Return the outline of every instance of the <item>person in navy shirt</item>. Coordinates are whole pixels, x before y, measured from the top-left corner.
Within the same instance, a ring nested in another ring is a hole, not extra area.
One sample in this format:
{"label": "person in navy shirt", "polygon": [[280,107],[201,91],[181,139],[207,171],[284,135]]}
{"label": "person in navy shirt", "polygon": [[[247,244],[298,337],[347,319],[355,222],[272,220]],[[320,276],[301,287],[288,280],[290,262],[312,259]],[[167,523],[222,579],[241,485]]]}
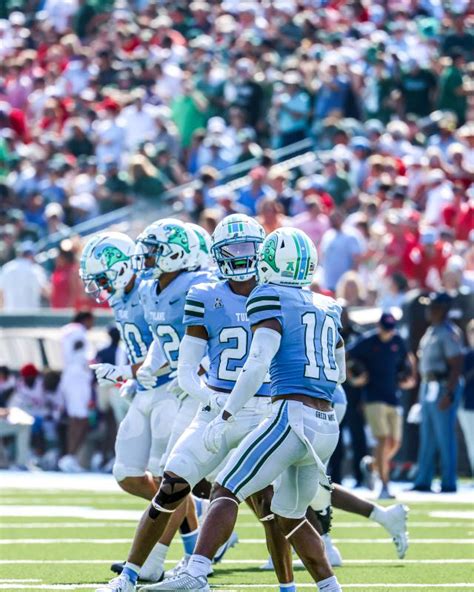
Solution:
{"label": "person in navy shirt", "polygon": [[408,382],[413,382],[413,362],[401,337],[396,331],[396,321],[391,313],[383,313],[376,329],[367,333],[347,348],[348,358],[354,361],[364,370],[356,377],[352,377],[352,385],[364,388],[365,412],[366,419],[377,442],[374,453],[376,467],[382,482],[380,499],[388,499],[393,497],[388,490],[390,462],[400,447],[402,431],[402,419],[398,405],[398,394],[400,386],[409,387]]}
{"label": "person in navy shirt", "polygon": [[470,464],[471,474],[474,478],[474,320],[471,320],[466,329],[469,346],[465,354],[463,366],[464,387],[461,406],[458,413],[459,420],[463,433]]}

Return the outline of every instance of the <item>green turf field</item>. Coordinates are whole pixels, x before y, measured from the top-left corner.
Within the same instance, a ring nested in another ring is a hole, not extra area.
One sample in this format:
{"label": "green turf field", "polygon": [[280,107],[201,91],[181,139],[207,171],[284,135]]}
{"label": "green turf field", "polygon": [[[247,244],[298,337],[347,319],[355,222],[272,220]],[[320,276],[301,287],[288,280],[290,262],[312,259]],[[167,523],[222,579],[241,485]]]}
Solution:
{"label": "green turf field", "polygon": [[[119,492],[38,490],[34,489],[29,493],[24,489],[8,489],[0,492],[0,505],[2,509],[0,536],[0,590],[94,590],[94,584],[107,581],[111,576],[109,565],[112,560],[124,559],[134,530],[136,512],[144,509],[145,503]],[[393,545],[382,529],[371,522],[346,513],[336,513],[332,534],[343,555],[345,566],[336,570],[344,590],[365,590],[369,592],[422,590],[426,592],[474,590],[474,567],[472,505],[421,502],[410,504],[410,535],[412,542],[405,562],[397,560]],[[278,590],[274,574],[260,571],[258,566],[267,558],[262,529],[246,507],[241,509],[237,530],[241,542],[226,555],[224,563],[216,567],[211,583],[217,590]],[[298,569],[295,577],[300,589],[315,589],[306,573]],[[182,549],[179,541],[172,545],[169,566],[180,558]]]}

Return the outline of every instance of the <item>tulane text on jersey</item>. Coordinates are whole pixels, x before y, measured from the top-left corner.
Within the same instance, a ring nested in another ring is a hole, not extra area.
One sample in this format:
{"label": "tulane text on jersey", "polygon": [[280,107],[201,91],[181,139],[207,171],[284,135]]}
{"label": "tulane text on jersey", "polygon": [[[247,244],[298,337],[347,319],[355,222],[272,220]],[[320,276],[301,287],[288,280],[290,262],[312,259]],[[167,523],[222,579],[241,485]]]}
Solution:
{"label": "tulane text on jersey", "polygon": [[186,295],[191,286],[198,283],[202,283],[214,278],[208,271],[190,271],[181,273],[160,292],[158,282],[153,279],[144,280],[140,286],[140,300],[145,313],[145,317],[155,337],[159,342],[172,369],[176,369],[180,342],[184,335],[185,329],[183,322],[183,314]]}

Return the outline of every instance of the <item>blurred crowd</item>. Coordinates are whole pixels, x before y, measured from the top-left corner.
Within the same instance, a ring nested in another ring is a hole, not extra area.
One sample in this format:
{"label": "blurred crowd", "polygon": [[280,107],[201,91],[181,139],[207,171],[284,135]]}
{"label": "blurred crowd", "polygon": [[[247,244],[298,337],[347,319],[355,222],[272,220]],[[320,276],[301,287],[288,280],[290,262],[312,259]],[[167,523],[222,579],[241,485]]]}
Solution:
{"label": "blurred crowd", "polygon": [[[0,279],[4,308],[21,301],[6,294],[10,281],[29,265],[38,284],[34,302],[21,305],[34,309],[40,302],[55,307],[83,305],[75,283],[79,242],[70,235],[72,226],[138,200],[159,207],[166,191],[189,181],[196,181],[173,200],[183,203],[185,215],[211,230],[223,215],[239,210],[258,216],[267,230],[290,223],[308,232],[320,250],[322,265],[318,282],[323,289],[338,293],[353,304],[398,302],[408,287],[439,288],[473,284],[474,262],[473,208],[474,196],[474,15],[469,2],[445,4],[429,0],[407,2],[277,0],[221,1],[83,0],[31,2],[4,11],[0,28],[0,262],[5,263]],[[63,238],[57,259],[43,273],[34,266],[34,242],[52,235]],[[301,140],[310,140],[316,159],[290,168],[274,152]],[[223,182],[235,177],[231,165],[252,160],[250,174],[236,188]]]}

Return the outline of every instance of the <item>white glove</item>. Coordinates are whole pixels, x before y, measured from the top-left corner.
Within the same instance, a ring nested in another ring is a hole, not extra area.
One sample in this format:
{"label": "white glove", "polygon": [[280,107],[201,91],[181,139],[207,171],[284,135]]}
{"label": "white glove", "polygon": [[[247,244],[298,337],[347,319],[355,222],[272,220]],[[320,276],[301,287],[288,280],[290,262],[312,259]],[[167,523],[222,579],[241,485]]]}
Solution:
{"label": "white glove", "polygon": [[136,374],[136,378],[145,389],[151,389],[155,387],[157,377],[155,375],[151,367],[144,364],[138,369]]}
{"label": "white glove", "polygon": [[106,363],[101,363],[97,364],[93,364],[89,366],[95,373],[99,385],[103,386],[110,385],[122,382],[133,377],[131,366],[118,366]]}
{"label": "white glove", "polygon": [[135,380],[128,380],[124,383],[123,383],[119,390],[119,396],[129,402],[133,401],[133,398],[137,391],[137,384]]}
{"label": "white glove", "polygon": [[206,448],[210,452],[216,454],[221,448],[224,435],[233,419],[232,415],[226,420],[224,420],[221,413],[208,424],[205,429],[203,435],[203,441]]}
{"label": "white glove", "polygon": [[172,379],[168,384],[166,389],[168,393],[176,397],[177,400],[183,402],[189,395],[180,387],[177,375],[177,371],[170,372],[170,376]]}

